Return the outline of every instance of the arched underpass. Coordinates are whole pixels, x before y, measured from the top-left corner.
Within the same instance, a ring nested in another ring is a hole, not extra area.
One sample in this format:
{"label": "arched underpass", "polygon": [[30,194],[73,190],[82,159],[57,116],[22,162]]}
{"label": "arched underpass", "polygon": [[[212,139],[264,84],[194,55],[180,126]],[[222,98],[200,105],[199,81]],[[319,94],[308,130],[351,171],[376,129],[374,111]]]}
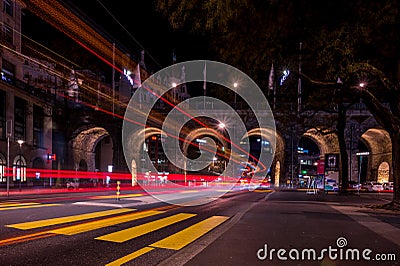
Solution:
{"label": "arched underpass", "polygon": [[392,175],[390,170],[392,166],[392,145],[390,137],[387,131],[382,129],[374,128],[369,129],[362,135],[360,140],[364,143],[370,153],[367,157],[368,163],[366,176],[366,180],[371,181],[386,182],[393,179]]}

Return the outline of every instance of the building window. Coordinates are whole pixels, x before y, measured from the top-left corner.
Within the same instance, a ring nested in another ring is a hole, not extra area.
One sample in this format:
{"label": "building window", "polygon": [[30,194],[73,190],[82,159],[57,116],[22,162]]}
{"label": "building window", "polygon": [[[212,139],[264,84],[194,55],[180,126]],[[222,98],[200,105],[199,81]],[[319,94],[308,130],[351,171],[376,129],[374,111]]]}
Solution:
{"label": "building window", "polygon": [[3,0],[3,12],[11,16],[13,16],[13,1],[11,0]]}
{"label": "building window", "polygon": [[6,94],[5,92],[0,90],[0,139],[4,139],[6,136],[5,137],[6,131]]}
{"label": "building window", "polygon": [[0,183],[4,183],[8,180],[7,179],[5,175],[6,160],[3,154],[0,153]]}
{"label": "building window", "polygon": [[38,106],[34,105],[33,110],[33,146],[42,147],[43,147],[43,129],[44,113],[43,108],[41,108]]}
{"label": "building window", "polygon": [[15,72],[15,65],[14,65],[8,61],[4,59],[2,61],[2,67],[1,76],[2,80],[9,83],[13,83],[14,82]]}
{"label": "building window", "polygon": [[14,120],[15,118],[14,127],[14,134],[15,140],[25,140],[26,124],[26,108],[27,102],[21,98],[15,97],[15,109]]}
{"label": "building window", "polygon": [[4,41],[8,44],[12,45],[13,43],[13,29],[9,26],[5,24],[3,24],[3,35],[2,37]]}

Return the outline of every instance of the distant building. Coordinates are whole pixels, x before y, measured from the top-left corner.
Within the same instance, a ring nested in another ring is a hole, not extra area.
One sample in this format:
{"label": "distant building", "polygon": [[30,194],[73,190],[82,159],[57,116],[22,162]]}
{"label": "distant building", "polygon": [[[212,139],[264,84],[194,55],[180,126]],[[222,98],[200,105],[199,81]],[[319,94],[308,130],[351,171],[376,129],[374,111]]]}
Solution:
{"label": "distant building", "polygon": [[[21,17],[24,6],[21,1],[4,0],[2,12],[0,12],[0,19],[2,28],[0,54],[1,73],[0,90],[0,186],[4,187],[7,182],[5,175],[7,165],[11,167],[10,188],[21,182],[25,186],[31,186],[40,181],[40,176],[27,177],[26,167],[38,169],[51,169],[51,165],[48,161],[48,154],[52,154],[52,106],[50,94],[52,88],[56,88],[54,77],[39,69],[47,68],[52,69],[52,65],[40,65],[44,63],[38,61],[34,62],[27,57],[21,56]],[[8,154],[8,140],[10,145]],[[20,144],[16,141],[24,141]]]}

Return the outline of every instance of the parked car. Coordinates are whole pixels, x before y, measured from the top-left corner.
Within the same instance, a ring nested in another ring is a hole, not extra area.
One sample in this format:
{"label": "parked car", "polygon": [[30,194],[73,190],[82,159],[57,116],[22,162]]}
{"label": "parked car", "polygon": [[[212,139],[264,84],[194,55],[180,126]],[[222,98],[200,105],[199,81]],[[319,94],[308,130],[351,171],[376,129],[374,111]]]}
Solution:
{"label": "parked car", "polygon": [[337,183],[336,182],[338,181],[331,179],[326,179],[325,182],[325,191],[331,191],[335,192],[339,191],[339,187]]}
{"label": "parked car", "polygon": [[77,189],[79,186],[79,181],[74,179],[75,180],[69,181],[66,183],[66,187],[69,189]]}
{"label": "parked car", "polygon": [[393,182],[384,182],[383,185],[383,190],[392,190],[394,189],[394,185]]}
{"label": "parked car", "polygon": [[349,188],[352,189],[360,190],[361,188],[361,184],[355,181],[349,181]]}
{"label": "parked car", "polygon": [[265,179],[259,184],[258,188],[261,189],[270,189],[271,187],[271,183],[267,180],[269,179]]}
{"label": "parked car", "polygon": [[383,185],[381,183],[374,181],[369,181],[364,183],[363,182],[362,188],[369,191],[382,191],[383,189]]}

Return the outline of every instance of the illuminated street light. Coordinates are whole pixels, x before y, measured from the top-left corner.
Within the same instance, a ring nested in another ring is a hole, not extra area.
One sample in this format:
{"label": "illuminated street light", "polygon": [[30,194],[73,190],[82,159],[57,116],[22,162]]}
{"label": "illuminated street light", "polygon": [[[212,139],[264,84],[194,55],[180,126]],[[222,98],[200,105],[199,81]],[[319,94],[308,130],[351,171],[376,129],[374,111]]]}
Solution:
{"label": "illuminated street light", "polygon": [[173,85],[171,86],[175,88],[177,85],[177,83],[173,82],[172,84]]}
{"label": "illuminated street light", "polygon": [[359,84],[359,87],[364,88],[366,85],[366,83],[362,82]]}
{"label": "illuminated street light", "polygon": [[218,126],[220,129],[223,129],[227,126],[225,124],[221,122]]}
{"label": "illuminated street light", "polygon": [[235,92],[234,97],[234,106],[236,110],[236,103],[237,101],[236,96],[237,98],[236,93],[236,88],[238,87],[238,83],[236,82],[235,81],[233,85],[235,89],[235,90],[234,94]]}

